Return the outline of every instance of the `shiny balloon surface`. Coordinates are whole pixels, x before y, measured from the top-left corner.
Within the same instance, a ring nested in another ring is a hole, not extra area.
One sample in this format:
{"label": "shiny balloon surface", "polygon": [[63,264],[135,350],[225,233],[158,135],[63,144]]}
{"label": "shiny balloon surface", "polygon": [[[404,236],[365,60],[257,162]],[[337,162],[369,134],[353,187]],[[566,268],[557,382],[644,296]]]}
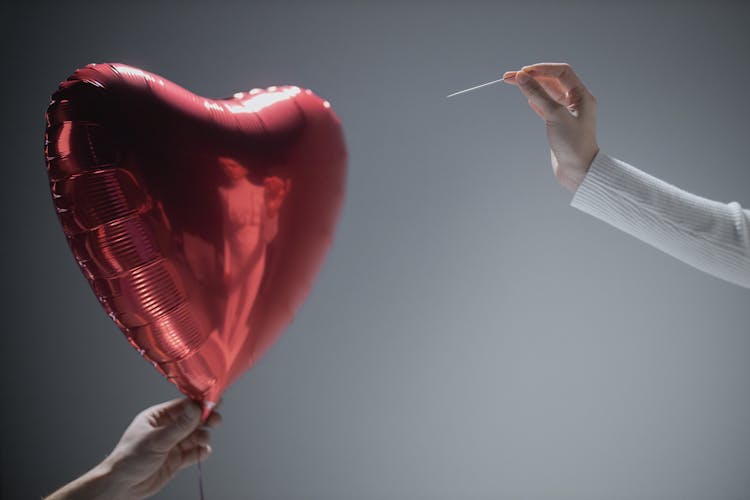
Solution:
{"label": "shiny balloon surface", "polygon": [[257,361],[277,339],[307,295],[330,245],[345,189],[346,151],[340,123],[327,102],[307,90],[288,86],[241,92],[228,99],[202,98],[157,75],[121,64],[96,64],[77,70],[53,95],[47,114],[45,155],[54,205],[74,256],[102,306],[126,336],[130,343],[185,394],[202,403],[207,412],[219,399],[224,389]]}

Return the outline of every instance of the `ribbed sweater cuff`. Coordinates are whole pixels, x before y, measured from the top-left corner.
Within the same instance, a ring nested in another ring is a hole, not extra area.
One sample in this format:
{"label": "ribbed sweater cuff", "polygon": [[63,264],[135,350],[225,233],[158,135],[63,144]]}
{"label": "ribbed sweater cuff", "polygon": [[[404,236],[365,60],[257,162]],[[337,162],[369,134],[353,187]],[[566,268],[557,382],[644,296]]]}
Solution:
{"label": "ribbed sweater cuff", "polygon": [[653,203],[652,198],[657,194],[670,198],[678,188],[645,173],[626,163],[606,155],[600,151],[594,159],[590,168],[576,192],[571,202],[571,206],[602,219],[621,213],[623,209],[622,203],[629,200],[633,202],[639,201]]}
{"label": "ribbed sweater cuff", "polygon": [[706,272],[743,286],[750,286],[750,246],[748,228],[748,213],[735,202],[726,204],[702,198],[682,190],[645,173],[630,165],[600,152],[594,160],[587,174],[572,199],[572,206],[606,222]]}

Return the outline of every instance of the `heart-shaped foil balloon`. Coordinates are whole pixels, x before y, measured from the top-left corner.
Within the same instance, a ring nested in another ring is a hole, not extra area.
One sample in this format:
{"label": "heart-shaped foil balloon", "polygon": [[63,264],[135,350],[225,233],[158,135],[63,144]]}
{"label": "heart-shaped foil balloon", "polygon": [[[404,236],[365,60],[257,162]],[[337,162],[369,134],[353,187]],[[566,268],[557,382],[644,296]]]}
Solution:
{"label": "heart-shaped foil balloon", "polygon": [[306,90],[291,86],[256,89],[225,99],[204,99],[157,75],[121,64],[95,64],[76,71],[53,95],[48,109],[45,150],[53,202],[72,252],[102,306],[127,337],[131,344],[185,394],[203,404],[205,417],[227,387],[258,360],[281,334],[306,296],[330,245],[345,188],[346,152],[340,123],[327,102]]}

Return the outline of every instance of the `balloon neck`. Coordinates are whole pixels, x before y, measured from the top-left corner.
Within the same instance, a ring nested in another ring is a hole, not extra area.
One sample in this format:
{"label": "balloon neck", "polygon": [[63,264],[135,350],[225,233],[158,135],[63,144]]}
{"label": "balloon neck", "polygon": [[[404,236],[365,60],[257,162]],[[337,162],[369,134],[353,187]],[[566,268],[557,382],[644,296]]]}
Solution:
{"label": "balloon neck", "polygon": [[215,385],[204,393],[203,397],[200,401],[202,409],[202,421],[204,424],[215,407],[221,402],[222,392],[220,385]]}
{"label": "balloon neck", "polygon": [[205,423],[216,405],[216,403],[212,401],[207,400],[203,400],[201,404],[202,408],[202,414],[201,419],[202,423]]}

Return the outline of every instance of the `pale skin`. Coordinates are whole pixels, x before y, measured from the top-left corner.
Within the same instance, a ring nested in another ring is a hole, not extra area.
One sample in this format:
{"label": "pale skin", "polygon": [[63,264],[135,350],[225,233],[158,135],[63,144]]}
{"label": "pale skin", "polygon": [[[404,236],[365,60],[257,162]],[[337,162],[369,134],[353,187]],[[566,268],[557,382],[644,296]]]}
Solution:
{"label": "pale skin", "polygon": [[131,500],[148,498],[156,493],[174,477],[178,471],[201,460],[205,460],[211,453],[209,428],[217,426],[221,421],[221,415],[212,411],[205,423],[201,423],[201,408],[194,402],[185,398],[171,401],[148,408],[136,416],[114,449],[103,461],[81,477],[48,496],[45,500],[97,500],[101,499],[120,500]]}
{"label": "pale skin", "polygon": [[568,190],[575,192],[585,176],[599,150],[596,138],[596,100],[570,66],[565,63],[539,63],[524,67],[517,71],[509,71],[503,74],[504,82],[517,86],[526,97],[531,108],[545,121],[553,171],[559,183]]}

